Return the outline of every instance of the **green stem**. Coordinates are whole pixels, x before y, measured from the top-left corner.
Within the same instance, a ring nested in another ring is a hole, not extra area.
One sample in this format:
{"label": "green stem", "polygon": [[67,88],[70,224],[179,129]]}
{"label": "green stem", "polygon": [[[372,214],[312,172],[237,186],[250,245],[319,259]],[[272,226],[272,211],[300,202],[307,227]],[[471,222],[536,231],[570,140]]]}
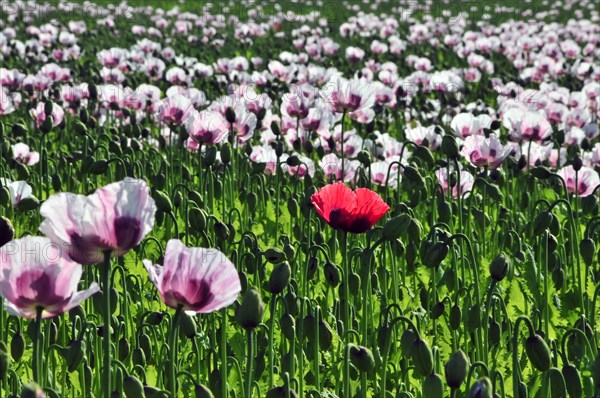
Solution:
{"label": "green stem", "polygon": [[101,269],[103,286],[103,294],[104,302],[103,315],[104,319],[103,342],[104,362],[103,366],[104,378],[104,392],[106,397],[108,397],[112,394],[111,379],[111,318],[112,318],[110,301],[111,285],[110,251],[106,251],[104,254],[104,261]]}
{"label": "green stem", "polygon": [[247,329],[248,353],[248,357],[247,362],[248,360],[246,379],[247,386],[246,389],[246,397],[252,398],[252,373],[253,369],[254,349],[253,329]]}
{"label": "green stem", "polygon": [[[347,258],[347,232],[343,231],[341,232],[342,242],[342,253],[343,275],[344,295],[343,300],[343,313],[344,333],[347,347],[349,341],[349,334],[347,333],[351,328],[349,302],[350,298],[349,285],[349,269],[350,269]],[[344,362],[344,397],[350,397],[350,370],[348,357]]]}
{"label": "green stem", "polygon": [[39,306],[36,310],[35,331],[34,343],[33,352],[33,374],[34,382],[41,385],[41,366],[40,359],[41,361],[40,348],[41,343],[40,334],[41,323],[42,317],[43,307]]}
{"label": "green stem", "polygon": [[227,331],[227,309],[222,309],[221,335],[221,345],[220,349],[221,359],[221,398],[228,398],[227,377]]}
{"label": "green stem", "polygon": [[182,310],[182,306],[178,305],[172,322],[169,349],[169,364],[170,370],[169,388],[172,397],[177,397],[177,381],[175,361],[175,357],[178,333],[178,325]]}

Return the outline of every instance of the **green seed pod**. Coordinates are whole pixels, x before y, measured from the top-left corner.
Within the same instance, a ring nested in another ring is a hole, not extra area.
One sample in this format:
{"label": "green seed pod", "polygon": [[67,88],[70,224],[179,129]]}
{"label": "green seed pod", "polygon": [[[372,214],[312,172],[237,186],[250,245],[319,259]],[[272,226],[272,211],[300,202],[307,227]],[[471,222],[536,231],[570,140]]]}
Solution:
{"label": "green seed pod", "polygon": [[359,371],[364,373],[371,374],[375,367],[375,361],[372,352],[366,347],[362,346],[358,346],[351,344],[349,349],[350,353],[350,358],[351,362]]}
{"label": "green seed pod", "polygon": [[66,361],[69,372],[74,372],[79,366],[85,357],[85,352],[86,346],[84,341],[80,339],[75,339],[68,349],[66,356]]}
{"label": "green seed pod", "polygon": [[208,387],[205,386],[201,384],[197,384],[194,389],[194,394],[195,398],[214,398],[214,396]]}
{"label": "green seed pod", "polygon": [[269,279],[267,289],[271,294],[277,294],[283,291],[288,285],[290,281],[291,277],[291,267],[287,261],[283,261],[275,266],[272,272]]}
{"label": "green seed pod", "polygon": [[125,359],[129,356],[130,350],[130,346],[129,342],[127,338],[123,337],[124,338],[119,339],[118,348],[118,357],[121,362],[125,361]]}
{"label": "green seed pod", "polygon": [[493,389],[491,381],[488,377],[483,377],[475,382],[472,386],[467,395],[468,398],[493,398]]}
{"label": "green seed pod", "polygon": [[270,248],[268,249],[262,253],[266,260],[273,264],[276,264],[281,262],[285,260],[286,258],[285,253],[280,249],[274,248]]}
{"label": "green seed pod", "polygon": [[238,322],[244,329],[249,330],[256,328],[261,323],[264,312],[264,305],[259,290],[254,287],[250,287],[243,296],[241,305],[237,309],[236,314],[236,318]]}
{"label": "green seed pod", "polygon": [[331,287],[336,287],[340,284],[341,278],[341,272],[338,266],[330,262],[327,262],[324,267],[324,275],[327,282]]}
{"label": "green seed pod", "polygon": [[293,317],[289,314],[284,314],[281,319],[280,322],[280,328],[282,333],[289,341],[293,341],[295,336],[295,321]]}
{"label": "green seed pod", "polygon": [[158,190],[156,190],[153,195],[157,208],[162,211],[166,213],[170,213],[172,211],[173,207],[170,199],[167,195],[167,194],[162,191]]}
{"label": "green seed pod", "polygon": [[426,341],[419,338],[417,338],[414,342],[412,346],[412,355],[413,363],[415,367],[415,372],[418,376],[425,377],[429,375],[433,372],[433,357],[431,349]]}
{"label": "green seed pod", "polygon": [[550,369],[551,361],[550,350],[545,341],[537,334],[527,337],[525,344],[525,350],[530,361],[534,368],[540,371],[544,372]]}
{"label": "green seed pod", "polygon": [[126,398],[145,398],[144,387],[140,380],[135,377],[136,376],[128,375],[123,379],[123,392]]}
{"label": "green seed pod", "polygon": [[581,255],[584,260],[585,264],[589,267],[591,266],[593,262],[596,249],[595,244],[593,240],[589,238],[584,238],[580,243],[580,249]]}
{"label": "green seed pod", "polygon": [[574,365],[570,364],[563,365],[562,372],[563,376],[566,383],[566,388],[570,397],[574,398],[583,396],[583,387],[581,377],[578,370]]}
{"label": "green seed pod", "polygon": [[510,269],[510,265],[504,253],[500,253],[500,254],[496,256],[492,262],[490,263],[489,270],[491,278],[495,281],[498,282],[502,281],[508,274]]}
{"label": "green seed pod", "polygon": [[444,389],[442,380],[440,376],[436,373],[432,373],[423,380],[422,389],[423,387],[423,398],[439,398],[443,397]]}
{"label": "green seed pod", "polygon": [[13,240],[15,232],[14,228],[10,220],[4,216],[0,216],[0,247],[4,246],[7,243]]}
{"label": "green seed pod", "polygon": [[11,360],[10,356],[8,352],[8,347],[7,347],[5,342],[4,341],[0,341],[0,379],[4,380],[5,377],[11,365]]}
{"label": "green seed pod", "polygon": [[332,345],[333,339],[333,333],[331,328],[328,323],[324,321],[319,321],[319,346],[322,351],[328,351]]}
{"label": "green seed pod", "polygon": [[138,347],[132,352],[132,362],[134,365],[138,365],[142,367],[146,367],[146,356],[143,350],[142,349]]}
{"label": "green seed pod", "polygon": [[459,349],[459,350],[454,353],[446,364],[445,367],[445,374],[446,382],[452,389],[456,389],[460,388],[461,384],[465,381],[468,373],[469,367],[469,361],[467,357],[463,351]]}
{"label": "green seed pod", "polygon": [[549,227],[552,221],[552,216],[550,212],[546,211],[541,211],[538,215],[535,220],[533,226],[533,232],[534,236],[541,236],[544,231]]}
{"label": "green seed pod", "polygon": [[11,354],[12,358],[15,362],[19,362],[24,352],[25,346],[25,341],[23,336],[21,333],[17,332],[13,337],[11,341]]}
{"label": "green seed pod", "polygon": [[36,209],[39,207],[39,200],[34,196],[30,196],[28,197],[23,199],[18,203],[17,208],[21,211],[28,211]]}
{"label": "green seed pod", "polygon": [[444,135],[442,138],[441,147],[442,153],[451,159],[456,159],[459,155],[460,150],[457,142],[454,136],[450,135]]}
{"label": "green seed pod", "polygon": [[146,316],[145,323],[146,323],[152,326],[157,326],[161,323],[164,318],[164,314],[161,312],[157,312],[155,311],[150,313]]}
{"label": "green seed pod", "polygon": [[462,319],[462,313],[461,308],[457,305],[455,305],[450,309],[449,322],[450,329],[455,331],[459,329],[460,327],[460,323]]}
{"label": "green seed pod", "polygon": [[411,217],[407,214],[402,214],[391,219],[384,225],[383,230],[383,238],[388,241],[393,241],[399,238],[401,235],[406,233],[409,225],[411,221]]}
{"label": "green seed pod", "polygon": [[184,336],[190,339],[195,337],[197,333],[196,324],[195,320],[191,316],[184,312],[180,313],[179,326]]}
{"label": "green seed pod", "polygon": [[415,332],[410,328],[404,331],[401,337],[401,348],[403,355],[408,357],[412,356],[413,344],[417,341],[417,336]]}

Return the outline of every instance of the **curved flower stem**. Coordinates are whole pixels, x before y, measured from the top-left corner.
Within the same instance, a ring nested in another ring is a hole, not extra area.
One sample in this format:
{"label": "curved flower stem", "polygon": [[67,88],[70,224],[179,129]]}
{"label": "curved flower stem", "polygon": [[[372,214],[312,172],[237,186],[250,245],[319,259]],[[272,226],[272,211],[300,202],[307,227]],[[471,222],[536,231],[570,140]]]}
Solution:
{"label": "curved flower stem", "polygon": [[177,397],[177,381],[175,361],[175,354],[177,350],[176,345],[177,345],[178,327],[179,320],[181,315],[182,307],[180,304],[177,308],[171,324],[171,330],[169,346],[169,361],[168,365],[170,369],[169,370],[169,389],[172,397]]}
{"label": "curved flower stem", "polygon": [[220,348],[221,360],[221,397],[226,398],[228,397],[227,376],[228,376],[227,367],[227,329],[227,309],[222,309],[221,335],[221,344]]}
{"label": "curved flower stem", "polygon": [[34,382],[41,385],[41,363],[40,347],[41,343],[40,334],[41,323],[42,317],[43,307],[40,306],[36,308],[35,333],[33,351],[33,358],[32,356],[33,364],[33,376]]}
{"label": "curved flower stem", "polygon": [[520,371],[519,364],[518,349],[519,327],[523,321],[525,322],[528,329],[530,335],[534,335],[534,329],[530,319],[527,316],[523,315],[516,320],[514,328],[513,337],[512,351],[513,361],[513,396],[519,396]]}
{"label": "curved flower stem", "polygon": [[273,388],[274,384],[274,336],[275,316],[276,308],[277,294],[273,294],[271,298],[270,307],[269,335],[269,390]]}
{"label": "curved flower stem", "polygon": [[342,183],[344,181],[345,173],[345,167],[344,162],[345,158],[344,147],[345,121],[346,111],[344,110],[341,121],[341,142],[340,140],[341,148],[341,179]]}
{"label": "curved flower stem", "polygon": [[110,396],[112,392],[111,381],[111,320],[112,316],[111,311],[110,297],[111,285],[111,271],[110,262],[111,254],[109,250],[104,253],[104,259],[101,271],[102,276],[104,305],[103,309],[104,325],[103,343],[104,359],[103,367],[104,377],[104,389],[105,396]]}

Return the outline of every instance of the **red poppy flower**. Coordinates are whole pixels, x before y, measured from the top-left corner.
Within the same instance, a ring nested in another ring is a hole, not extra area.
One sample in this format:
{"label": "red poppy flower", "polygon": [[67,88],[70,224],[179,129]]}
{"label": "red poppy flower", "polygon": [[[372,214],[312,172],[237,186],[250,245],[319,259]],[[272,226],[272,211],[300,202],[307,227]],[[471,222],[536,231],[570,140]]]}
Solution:
{"label": "red poppy flower", "polygon": [[344,231],[354,233],[362,233],[368,230],[381,219],[390,208],[377,193],[365,188],[360,188],[353,191],[342,182],[338,182],[324,187],[311,196],[311,200],[319,215],[332,227]]}

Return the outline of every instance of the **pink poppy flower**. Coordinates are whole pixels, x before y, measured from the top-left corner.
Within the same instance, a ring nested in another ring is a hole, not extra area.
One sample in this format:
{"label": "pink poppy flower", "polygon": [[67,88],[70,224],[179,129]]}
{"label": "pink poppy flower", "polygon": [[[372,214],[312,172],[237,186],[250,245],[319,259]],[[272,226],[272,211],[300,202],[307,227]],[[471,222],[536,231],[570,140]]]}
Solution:
{"label": "pink poppy flower", "polygon": [[223,253],[216,249],[196,248],[188,248],[180,240],[172,239],[167,244],[164,259],[163,266],[154,265],[148,260],[143,260],[144,265],[148,271],[150,279],[157,288],[164,303],[168,306],[175,309],[180,308],[189,313],[209,313],[231,305],[237,298],[241,290],[241,284],[236,268]]}
{"label": "pink poppy flower", "polygon": [[127,178],[125,180],[107,185],[88,196],[69,193],[54,194],[41,205],[40,213],[44,218],[39,230],[55,242],[65,245],[71,258],[82,264],[96,264],[103,260],[105,252],[110,252],[112,256],[121,256],[140,243],[153,227],[156,208],[154,201],[149,194],[149,189],[145,181]]}
{"label": "pink poppy flower", "polygon": [[[44,122],[47,116],[45,113],[45,104],[41,101],[37,106],[37,107],[30,110],[30,114],[35,120],[38,127],[40,127]],[[51,114],[53,122],[53,126],[55,127],[61,124],[63,120],[64,116],[64,111],[62,107],[55,103],[53,103],[52,113]]]}
{"label": "pink poppy flower", "polygon": [[354,112],[361,109],[365,110],[372,107],[375,99],[373,85],[367,81],[362,79],[355,79],[349,80],[339,77],[335,81],[331,80],[324,88],[320,95],[332,106],[334,111],[341,113],[344,112]]}
{"label": "pink poppy flower", "polygon": [[96,283],[92,283],[88,289],[80,291],[77,290],[82,274],[82,266],[62,255],[62,251],[60,246],[51,242],[49,238],[28,236],[8,243],[0,249],[0,294],[5,300],[5,307],[10,314],[27,318],[36,318],[38,308],[43,308],[42,318],[50,318],[61,314],[75,307],[100,290]]}
{"label": "pink poppy flower", "polygon": [[165,123],[180,126],[178,125],[183,125],[192,114],[194,110],[192,103],[187,97],[177,94],[176,94],[162,100],[162,101],[159,107],[159,116],[161,121]]}
{"label": "pink poppy flower", "polygon": [[461,153],[464,156],[476,167],[487,167],[491,169],[494,169],[501,165],[505,158],[508,157],[511,152],[510,146],[504,146],[494,134],[490,134],[489,139],[482,135],[473,135],[466,138]]}
{"label": "pink poppy flower", "polygon": [[205,110],[207,111],[195,112],[188,120],[186,124],[186,128],[191,138],[196,142],[200,144],[206,144],[211,145],[221,142],[228,135],[229,129],[229,125],[224,117],[218,112]]}
{"label": "pink poppy flower", "polygon": [[583,167],[576,173],[572,165],[569,165],[558,170],[557,174],[562,177],[565,182],[567,189],[569,193],[575,193],[579,196],[583,197],[591,195],[600,183],[600,177],[596,171],[587,167]]}
{"label": "pink poppy flower", "polygon": [[[453,199],[457,199],[460,194],[461,198],[464,194],[471,191],[474,183],[474,178],[469,172],[462,170],[460,172],[460,191],[456,182],[453,183],[448,181],[448,173],[447,169],[443,168],[439,169],[435,172],[438,182],[442,187],[444,193],[448,193],[448,189],[451,189]],[[451,169],[450,172],[451,178],[455,171]]]}
{"label": "pink poppy flower", "polygon": [[451,127],[454,131],[457,136],[463,138],[473,135],[483,135],[483,128],[489,128],[491,124],[491,120],[489,116],[485,115],[474,116],[470,113],[460,113],[453,118],[451,122]]}
{"label": "pink poppy flower", "polygon": [[5,186],[9,190],[11,202],[13,207],[15,207],[24,199],[32,196],[33,191],[31,186],[27,182],[23,181],[12,181],[4,178],[0,178],[0,186]]}
{"label": "pink poppy flower", "polygon": [[37,164],[39,161],[39,153],[34,151],[30,150],[29,146],[23,143],[18,143],[12,146],[13,158],[27,165],[31,166]]}

